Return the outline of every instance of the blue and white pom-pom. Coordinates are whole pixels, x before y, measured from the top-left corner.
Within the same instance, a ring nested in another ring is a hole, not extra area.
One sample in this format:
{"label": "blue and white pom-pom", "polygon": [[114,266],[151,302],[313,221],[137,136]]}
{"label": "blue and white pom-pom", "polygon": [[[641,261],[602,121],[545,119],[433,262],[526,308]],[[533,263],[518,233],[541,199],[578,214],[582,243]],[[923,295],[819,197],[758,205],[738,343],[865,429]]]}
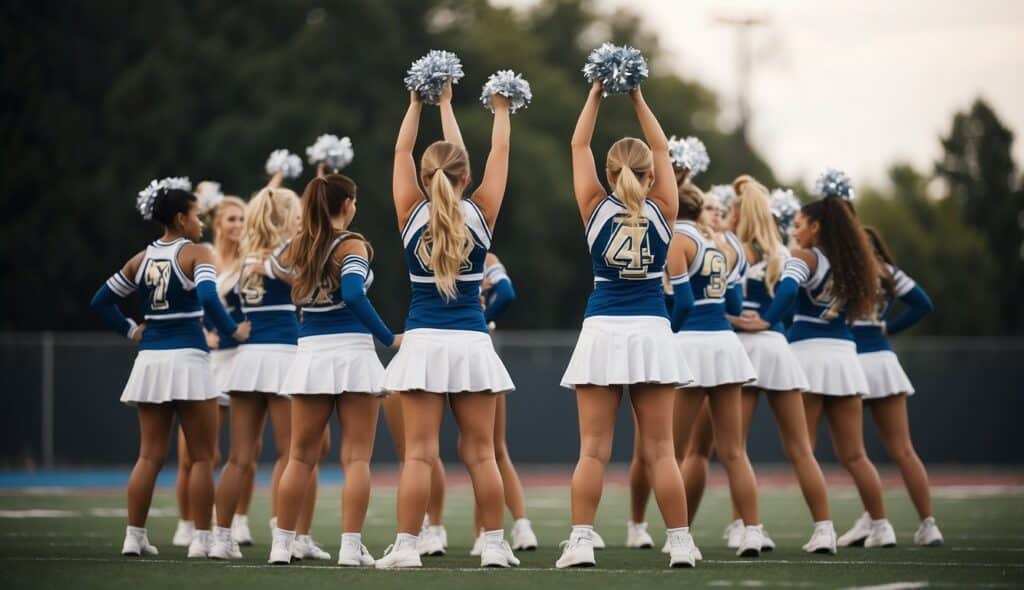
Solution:
{"label": "blue and white pom-pom", "polygon": [[821,198],[836,196],[848,201],[852,200],[855,194],[852,181],[848,175],[842,171],[834,168],[829,168],[815,181],[814,192]]}
{"label": "blue and white pom-pom", "polygon": [[350,138],[346,137],[339,138],[332,134],[323,134],[318,137],[314,144],[306,148],[309,164],[315,164],[324,163],[328,169],[338,171],[348,166],[354,158],[354,152]]}
{"label": "blue and white pom-pom", "polygon": [[511,70],[500,70],[489,77],[483,88],[480,99],[484,106],[493,113],[494,111],[492,99],[494,95],[500,95],[508,98],[510,105],[510,113],[515,113],[518,109],[527,107],[532,99],[532,92],[529,82]]}
{"label": "blue and white pom-pom", "polygon": [[732,203],[736,196],[735,192],[732,185],[714,185],[710,187],[709,192],[717,198],[720,209],[723,213],[727,212],[731,207]]}
{"label": "blue and white pom-pom", "polygon": [[797,213],[801,207],[801,203],[791,189],[785,189],[777,188],[772,191],[770,195],[770,209],[772,214],[775,218],[783,234],[788,234]]}
{"label": "blue and white pom-pom", "polygon": [[136,202],[136,207],[144,220],[151,220],[154,206],[158,197],[165,192],[171,190],[176,190],[192,191],[191,183],[188,177],[167,177],[159,180],[153,179],[148,186],[139,192]]}
{"label": "blue and white pom-pom", "polygon": [[687,169],[691,178],[709,169],[710,160],[706,148],[702,141],[692,136],[681,139],[672,136],[669,141],[669,155],[674,167]]}
{"label": "blue and white pom-pom", "polygon": [[287,178],[293,178],[297,177],[301,174],[303,166],[301,160],[298,155],[293,154],[286,149],[273,150],[268,158],[265,167],[266,173],[271,176],[280,173]]}
{"label": "blue and white pom-pom", "polygon": [[603,95],[630,92],[648,77],[649,71],[647,62],[639,50],[628,46],[617,46],[610,43],[605,43],[590,53],[582,70],[588,82],[592,83],[596,80],[602,84]]}
{"label": "blue and white pom-pom", "polygon": [[432,50],[424,56],[412,63],[404,80],[407,90],[416,91],[425,103],[435,105],[439,104],[442,91],[445,82],[450,81],[454,86],[464,75],[461,62],[457,55],[449,51],[437,50]]}
{"label": "blue and white pom-pom", "polygon": [[196,187],[195,195],[196,195],[201,213],[207,213],[212,210],[224,200],[224,194],[222,193],[220,183],[212,181],[202,181]]}

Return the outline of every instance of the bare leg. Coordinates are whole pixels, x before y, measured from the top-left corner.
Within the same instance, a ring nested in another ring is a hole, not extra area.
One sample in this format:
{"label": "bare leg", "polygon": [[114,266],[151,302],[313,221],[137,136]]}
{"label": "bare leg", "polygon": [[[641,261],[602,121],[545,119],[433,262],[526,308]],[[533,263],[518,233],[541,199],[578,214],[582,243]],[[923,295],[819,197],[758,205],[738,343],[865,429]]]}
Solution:
{"label": "bare leg", "polygon": [[898,466],[908,492],[921,521],[933,515],[928,477],[926,469],[915,450],[911,439],[907,409],[907,395],[901,394],[865,402],[869,408],[891,458]]}
{"label": "bare leg", "polygon": [[647,470],[641,457],[640,448],[639,426],[635,412],[633,412],[634,431],[633,444],[633,454],[630,466],[629,478],[630,492],[630,513],[632,522],[637,523],[646,522],[646,509],[651,491],[650,485],[647,474]]}
{"label": "bare leg", "polygon": [[432,466],[431,475],[430,499],[428,505],[427,514],[432,525],[441,525],[443,520],[443,513],[446,489],[445,470],[442,460],[438,457]]}
{"label": "bare leg", "polygon": [[[742,424],[743,444],[744,448],[747,448],[747,443],[752,422],[758,403],[760,395],[760,390],[752,387],[743,387],[741,391],[742,393],[742,416],[743,420]],[[741,519],[738,507],[730,494],[730,502],[732,510],[732,520]]]}
{"label": "bare leg", "polygon": [[882,487],[879,475],[866,453],[863,441],[862,402],[859,395],[848,396],[827,396],[825,400],[825,414],[828,422],[835,451],[840,462],[853,478],[865,509],[873,519],[885,518],[885,509],[882,494]]}
{"label": "bare leg", "polygon": [[183,431],[179,426],[177,433],[177,440],[178,468],[175,488],[180,520],[187,521],[191,520],[189,501],[189,473],[191,469],[191,461],[188,455],[187,446]]}
{"label": "bare leg", "polygon": [[610,456],[617,410],[622,394],[621,387],[607,387],[587,385],[576,386],[576,393],[580,432],[580,456],[573,474],[571,487],[572,525],[593,525],[602,492],[604,477]]}
{"label": "bare leg", "polygon": [[140,443],[139,456],[129,478],[127,490],[128,525],[141,528],[145,527],[157,476],[167,455],[169,444],[169,438],[173,424],[174,409],[172,404],[156,404],[138,403],[137,408],[140,430]]}
{"label": "bare leg", "polygon": [[278,456],[273,467],[271,485],[271,506],[273,515],[277,516],[278,504],[277,500],[280,478],[288,461],[291,435],[291,426],[290,399],[282,396],[266,394],[267,412],[270,418],[275,448]]}
{"label": "bare leg", "polygon": [[687,496],[688,522],[693,523],[705,490],[714,438],[708,406],[706,402],[706,390],[698,388],[687,388],[679,391],[674,408],[674,441],[677,460],[680,464],[680,468]]}
{"label": "bare leg", "polygon": [[631,389],[631,398],[638,427],[639,447],[641,459],[647,472],[649,480],[667,529],[688,526],[687,500],[674,449],[672,415],[677,393],[674,386],[632,384]]}
{"label": "bare leg", "polygon": [[334,410],[337,397],[328,395],[302,395],[294,397],[291,403],[292,435],[287,465],[283,471],[278,492],[279,505],[277,527],[287,531],[297,531],[308,490],[314,476],[314,470],[320,458],[323,433],[331,414]]}
{"label": "bare leg", "polygon": [[807,424],[807,429],[812,451],[816,448],[817,434],[821,420],[824,414],[824,395],[809,393],[803,393],[802,396]]}
{"label": "bare leg", "polygon": [[767,397],[774,414],[785,453],[787,458],[793,467],[806,503],[815,522],[830,520],[826,483],[819,465],[814,455],[807,429],[807,422],[801,392],[795,391],[770,391]]}
{"label": "bare leg", "polygon": [[505,502],[513,518],[517,520],[526,517],[526,507],[524,490],[518,475],[508,453],[506,427],[507,416],[505,395],[498,395],[496,402],[494,437],[495,453],[504,488]]}
{"label": "bare leg", "polygon": [[707,390],[710,410],[713,425],[716,453],[727,473],[731,495],[737,505],[742,519],[747,526],[760,524],[758,509],[756,479],[743,442],[741,389],[739,384],[716,386]]}
{"label": "bare leg", "polygon": [[443,395],[424,392],[402,392],[401,397],[404,440],[404,460],[399,480],[397,501],[398,523],[398,532],[416,535],[421,531],[423,517],[429,504],[431,470],[438,457],[439,445],[438,437],[444,409],[445,400]]}
{"label": "bare leg", "polygon": [[262,435],[266,413],[266,403],[264,395],[244,393],[232,395],[230,417],[230,436],[231,442],[228,462],[223,470],[216,492],[217,518],[217,525],[226,528],[230,527],[245,481],[252,477],[252,472],[259,439]]}
{"label": "bare leg", "polygon": [[253,457],[253,461],[250,474],[243,482],[238,502],[236,506],[236,514],[241,515],[248,515],[255,483],[255,477],[258,467],[259,461],[262,451],[263,439],[261,435],[257,439]]}
{"label": "bare leg", "polygon": [[[213,462],[217,436],[217,403],[214,398],[206,401],[175,402],[175,408],[179,416],[185,435],[192,463],[189,480],[190,507],[197,530],[210,530],[214,497],[213,472]],[[229,526],[233,511],[228,511]]]}
{"label": "bare leg", "polygon": [[359,533],[363,529],[371,491],[370,467],[380,406],[380,398],[371,395],[355,394],[344,394],[339,398],[338,411],[342,434],[341,447],[341,462],[345,476],[342,493],[342,532]]}
{"label": "bare leg", "polygon": [[471,477],[476,501],[480,506],[482,523],[485,530],[490,531],[503,529],[504,499],[504,491],[494,452],[494,430],[496,395],[488,392],[458,393],[450,397],[450,402],[460,433],[460,454]]}

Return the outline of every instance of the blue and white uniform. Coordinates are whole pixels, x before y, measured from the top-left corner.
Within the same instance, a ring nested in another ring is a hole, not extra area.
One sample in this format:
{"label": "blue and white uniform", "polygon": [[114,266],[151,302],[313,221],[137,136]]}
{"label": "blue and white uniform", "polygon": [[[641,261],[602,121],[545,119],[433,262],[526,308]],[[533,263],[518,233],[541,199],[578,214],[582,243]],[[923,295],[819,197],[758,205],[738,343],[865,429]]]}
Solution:
{"label": "blue and white uniform", "polygon": [[821,250],[815,247],[812,251],[816,258],[816,268],[813,275],[805,262],[795,257],[788,260],[776,290],[776,295],[768,312],[761,316],[772,325],[780,320],[795,298],[795,311],[792,324],[787,335],[793,352],[800,363],[808,382],[808,393],[839,396],[863,394],[868,392],[867,379],[858,360],[852,332],[847,324],[845,302],[834,296],[832,275],[829,260]]}
{"label": "blue and white uniform", "polygon": [[[703,235],[693,221],[677,221],[673,232],[694,242],[698,249],[687,270],[688,283],[693,293],[693,307],[677,330],[676,339],[683,345],[688,366],[695,376],[691,387],[712,387],[720,385],[752,382],[755,377],[755,372],[740,341],[727,319],[727,295],[730,288],[739,283],[741,269],[745,264],[742,247],[734,237],[729,242],[737,252],[736,262],[730,270],[726,255],[713,240]],[[672,288],[688,288],[685,283]],[[734,316],[740,310],[731,310]]]}
{"label": "blue and white uniform", "polygon": [[481,291],[484,307],[485,320],[489,323],[495,321],[517,297],[511,280],[504,265],[500,261],[485,267],[484,278],[484,284],[488,286]]}
{"label": "blue and white uniform", "polygon": [[577,344],[561,381],[562,387],[573,388],[578,385],[626,385],[636,383],[687,384],[693,380],[682,345],[674,337],[665,304],[662,281],[672,229],[653,200],[646,200],[639,221],[630,221],[625,205],[613,194],[606,197],[595,208],[586,225],[586,237],[592,261],[594,287],[589,299]]}
{"label": "blue and white uniform", "polygon": [[[251,338],[239,347],[228,383],[229,392],[252,392],[280,394],[287,374],[295,355],[299,326],[296,309],[291,297],[291,285],[274,275],[272,255],[264,259],[249,257],[243,260],[239,281],[236,288],[241,304],[242,311],[251,323]],[[276,249],[275,254],[286,246],[286,242]]]}
{"label": "blue and white uniform", "polygon": [[480,291],[486,255],[491,243],[491,232],[482,211],[469,199],[461,200],[459,205],[465,224],[473,238],[473,248],[457,277],[457,296],[449,301],[437,289],[434,273],[430,266],[430,242],[427,235],[431,203],[425,198],[413,210],[402,232],[402,236],[412,289],[412,295],[401,347],[385,371],[385,389],[392,391],[422,390],[437,393],[476,392],[506,392],[515,389],[511,378],[496,352],[488,330],[480,300]]}
{"label": "blue and white uniform", "polygon": [[899,269],[887,263],[886,267],[893,280],[893,296],[902,300],[907,306],[907,311],[891,322],[886,321],[894,302],[887,292],[881,291],[875,319],[855,321],[852,328],[860,361],[868,380],[868,390],[864,396],[866,399],[879,398],[900,394],[913,395],[914,389],[891,346],[886,335],[908,328],[932,310],[932,304],[926,293],[917,285],[915,281]]}
{"label": "blue and white uniform", "polygon": [[[215,330],[218,337],[218,347],[210,353],[211,367],[219,393],[218,404],[225,406],[229,405],[228,386],[239,344],[230,333],[217,329],[208,315],[203,322],[208,330]],[[217,276],[217,292],[226,311],[236,323],[244,321],[245,317],[241,308],[241,302],[234,287],[237,283],[240,269]]]}
{"label": "blue and white uniform", "polygon": [[115,273],[96,294],[91,305],[117,331],[130,337],[137,327],[133,321],[124,317],[117,306],[120,300],[138,290],[141,299],[146,325],[134,365],[120,400],[127,404],[183,401],[202,401],[219,397],[213,377],[202,322],[205,308],[219,328],[233,334],[237,327],[224,310],[216,296],[216,270],[212,264],[197,264],[190,278],[182,269],[179,259],[181,249],[191,242],[183,237],[169,242],[158,240],[148,246],[134,277],[127,277],[121,272]]}
{"label": "blue and white uniform", "polygon": [[[749,385],[768,391],[777,391],[806,390],[808,386],[807,379],[785,336],[783,323],[781,320],[774,323],[770,329],[759,332],[738,332],[737,334],[756,372],[756,380]],[[767,260],[763,258],[752,264],[748,263],[742,277],[743,306],[744,310],[752,310],[760,314],[766,312],[770,307],[774,297],[766,282]],[[784,264],[790,257],[788,250],[780,245],[777,254]],[[781,280],[781,267],[780,276],[777,282]]]}
{"label": "blue and white uniform", "polygon": [[[383,394],[384,368],[376,354],[374,336],[389,346],[395,337],[381,320],[365,296],[374,279],[369,260],[362,256],[350,255],[342,259],[336,288],[331,289],[328,283],[318,289],[305,301],[301,302],[302,321],[299,334],[297,351],[281,392],[288,395],[359,393]],[[348,239],[361,239],[350,233],[344,233],[336,237],[323,264],[338,269],[331,256],[340,243]],[[279,254],[272,260],[279,273],[289,274],[289,270],[280,265]]]}

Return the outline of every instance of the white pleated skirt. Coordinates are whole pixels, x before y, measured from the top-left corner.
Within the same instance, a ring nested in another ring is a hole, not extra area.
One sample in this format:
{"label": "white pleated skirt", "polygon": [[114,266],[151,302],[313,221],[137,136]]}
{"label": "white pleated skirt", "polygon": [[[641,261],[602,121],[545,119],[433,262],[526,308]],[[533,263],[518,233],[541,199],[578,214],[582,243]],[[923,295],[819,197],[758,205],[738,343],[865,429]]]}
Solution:
{"label": "white pleated skirt", "polygon": [[771,329],[759,332],[741,332],[737,334],[756,373],[756,379],[749,385],[769,391],[789,391],[794,390],[807,391],[809,384],[801,366],[784,335]]}
{"label": "white pleated skirt", "polygon": [[234,360],[238,351],[237,347],[223,350],[212,350],[210,353],[210,363],[218,393],[218,404],[224,406],[229,406],[230,402],[230,398],[227,394],[229,381],[234,364]]}
{"label": "white pleated skirt", "polygon": [[676,333],[675,338],[682,345],[686,358],[687,365],[693,374],[694,381],[686,387],[711,387],[735,383],[746,384],[755,380],[756,373],[737,335],[730,329],[720,331],[685,331]]}
{"label": "white pleated skirt", "polygon": [[202,401],[217,398],[218,392],[210,366],[209,353],[199,349],[188,348],[186,349],[154,350],[140,350],[136,358],[133,367],[120,399],[121,402],[131,405],[139,403],[165,403],[175,401]]}
{"label": "white pleated skirt", "polygon": [[423,391],[438,393],[485,392],[501,393],[515,390],[514,383],[495,350],[489,333],[474,331],[419,328],[405,332],[400,348],[385,370],[383,388],[390,392]]}
{"label": "white pleated skirt", "polygon": [[682,344],[672,332],[668,319],[654,316],[592,316],[584,320],[574,351],[561,381],[562,386],[571,389],[578,385],[623,385],[641,383],[671,384],[681,386],[691,383],[694,379],[687,362],[687,355]]}
{"label": "white pleated skirt", "polygon": [[884,350],[857,355],[866,376],[869,390],[862,396],[866,399],[875,399],[900,394],[914,395],[914,389],[910,380],[893,351]]}
{"label": "white pleated skirt", "polygon": [[857,357],[855,342],[848,340],[833,338],[813,338],[790,343],[790,347],[800,364],[808,381],[807,393],[836,396],[862,395],[868,392],[867,378]]}
{"label": "white pleated skirt", "polygon": [[367,334],[348,333],[319,335],[299,338],[294,359],[284,381],[282,393],[288,395],[305,395],[353,393],[383,394],[384,368],[375,351],[373,337]]}
{"label": "white pleated skirt", "polygon": [[295,357],[296,345],[282,344],[242,344],[238,348],[227,383],[227,391],[232,392],[254,392],[280,394],[287,374]]}

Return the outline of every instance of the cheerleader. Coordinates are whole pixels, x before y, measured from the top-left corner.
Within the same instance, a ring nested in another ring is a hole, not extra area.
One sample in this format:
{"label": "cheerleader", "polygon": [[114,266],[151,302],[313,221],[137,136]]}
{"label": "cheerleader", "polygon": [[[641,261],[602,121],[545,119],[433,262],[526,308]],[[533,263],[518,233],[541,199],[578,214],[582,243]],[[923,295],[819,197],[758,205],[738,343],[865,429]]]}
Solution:
{"label": "cheerleader", "polygon": [[621,138],[610,147],[606,163],[607,181],[615,189],[610,195],[600,182],[590,146],[602,94],[601,82],[594,83],[579,118],[572,139],[574,192],[585,227],[595,278],[580,335],[561,384],[575,389],[579,415],[580,456],[572,478],[572,532],[555,567],[595,566],[593,524],[610,455],[617,410],[625,385],[630,387],[630,400],[637,419],[640,453],[667,526],[672,567],[693,567],[695,548],[688,526],[684,487],[673,451],[672,418],[676,387],[692,381],[682,346],[674,337],[662,292],[661,278],[672,233],[668,219],[675,219],[679,201],[665,134],[638,88],[629,93],[648,144],[634,138]]}
{"label": "cheerleader", "polygon": [[[163,235],[131,259],[98,290],[90,305],[113,329],[140,344],[140,350],[120,400],[137,408],[140,427],[140,451],[128,483],[128,524],[122,550],[124,556],[156,556],[159,550],[149,542],[145,525],[156,480],[167,453],[174,415],[179,416],[191,459],[189,513],[196,526],[187,552],[190,558],[206,557],[209,551],[211,514],[213,501],[213,456],[216,443],[217,390],[210,367],[201,320],[205,309],[219,329],[241,342],[249,337],[249,323],[235,324],[217,297],[214,255],[208,248],[192,243],[201,239],[202,229],[197,201],[186,178],[167,178],[153,182],[139,194],[137,206],[144,219],[158,221],[163,227]],[[117,304],[138,289],[146,320],[141,326],[123,315]]]}
{"label": "cheerleader", "polygon": [[341,462],[345,477],[342,492],[342,533],[338,564],[344,566],[373,566],[374,560],[362,543],[361,534],[370,495],[370,464],[380,404],[384,369],[375,353],[373,336],[386,346],[397,348],[402,339],[387,328],[365,295],[374,278],[369,266],[373,251],[363,236],[348,231],[357,211],[356,182],[338,173],[312,179],[303,195],[302,229],[272,262],[277,274],[291,281],[293,300],[300,303],[303,316],[295,359],[285,379],[282,393],[292,396],[292,435],[288,463],[282,476],[279,493],[278,518],[269,559],[271,564],[287,564],[292,558],[296,524],[321,454],[322,437],[332,413],[337,412],[342,429]]}
{"label": "cheerleader", "polygon": [[[867,379],[858,359],[849,321],[869,318],[874,314],[879,277],[876,259],[867,238],[846,199],[853,195],[846,175],[831,171],[818,182],[820,199],[803,206],[795,218],[792,238],[798,246],[792,249],[793,257],[786,261],[781,280],[776,284],[774,300],[765,312],[749,314],[736,323],[744,331],[764,331],[777,324],[795,300],[795,315],[787,337],[808,381],[808,388],[803,399],[812,449],[822,416],[827,419],[837,458],[853,478],[870,519],[869,532],[864,541],[866,547],[890,547],[896,544],[895,532],[886,517],[879,475],[864,449],[861,395],[869,392]],[[843,546],[849,544],[841,537],[836,544]]]}
{"label": "cheerleader", "polygon": [[[792,465],[814,523],[812,537],[804,547],[807,552],[835,554],[836,548],[836,534],[830,517],[825,480],[810,443],[801,392],[808,389],[807,379],[786,341],[782,322],[778,321],[767,330],[760,332],[738,332],[739,337],[756,371],[756,380],[743,388],[743,424],[744,447],[759,399],[759,394],[763,391],[775,417],[786,458]],[[726,224],[734,229],[742,244],[747,265],[742,278],[743,308],[755,312],[769,309],[789,253],[781,242],[779,228],[770,209],[769,194],[766,188],[750,176],[744,175],[733,181],[735,195]],[[743,523],[739,511],[734,508],[734,520],[727,529],[726,536],[738,546],[736,531],[742,531]],[[765,533],[765,545],[771,541]]]}
{"label": "cheerleader", "polygon": [[[537,550],[538,542],[530,522],[526,517],[525,495],[521,481],[509,456],[506,436],[507,408],[505,396],[499,396],[495,413],[494,441],[497,464],[502,478],[505,495],[505,502],[514,519],[511,548],[515,551],[524,550],[528,551]],[[481,302],[483,306],[485,318],[491,330],[495,329],[495,321],[516,298],[514,287],[505,267],[494,253],[488,253],[485,262],[484,278],[481,287]],[[470,553],[473,557],[481,554],[485,542],[479,505],[474,505],[474,532],[476,539]]]}
{"label": "cheerleader", "polygon": [[460,431],[460,455],[470,474],[477,503],[481,508],[486,539],[480,566],[507,567],[520,563],[503,537],[503,487],[493,448],[496,394],[515,389],[509,375],[494,349],[479,300],[484,263],[505,191],[510,143],[510,102],[500,94],[493,97],[494,116],[491,149],[481,183],[468,200],[461,197],[470,179],[469,160],[451,105],[451,84],[446,82],[439,100],[444,140],[432,143],[423,153],[418,174],[413,156],[421,109],[421,99],[416,91],[410,92],[410,102],[396,141],[393,180],[393,194],[412,284],[412,296],[402,345],[385,372],[385,389],[399,393],[402,402],[405,452],[398,490],[398,531],[395,542],[375,564],[380,569],[422,566],[416,542],[430,497],[431,468],[437,462],[439,431],[447,395]]}
{"label": "cheerleader", "polygon": [[[912,444],[907,409],[907,397],[914,394],[914,389],[891,347],[886,335],[896,334],[910,328],[934,309],[931,300],[920,286],[895,265],[893,257],[881,236],[875,229],[865,228],[882,269],[882,293],[874,319],[855,321],[852,329],[857,347],[858,357],[867,377],[868,391],[863,397],[890,456],[898,465],[906,487],[921,520],[919,527],[914,536],[915,543],[922,546],[939,546],[943,544],[943,537],[933,517],[927,472]],[[866,512],[843,537],[848,544],[861,544],[870,534],[870,516]],[[906,304],[906,310],[894,318],[888,318],[895,298]]]}

